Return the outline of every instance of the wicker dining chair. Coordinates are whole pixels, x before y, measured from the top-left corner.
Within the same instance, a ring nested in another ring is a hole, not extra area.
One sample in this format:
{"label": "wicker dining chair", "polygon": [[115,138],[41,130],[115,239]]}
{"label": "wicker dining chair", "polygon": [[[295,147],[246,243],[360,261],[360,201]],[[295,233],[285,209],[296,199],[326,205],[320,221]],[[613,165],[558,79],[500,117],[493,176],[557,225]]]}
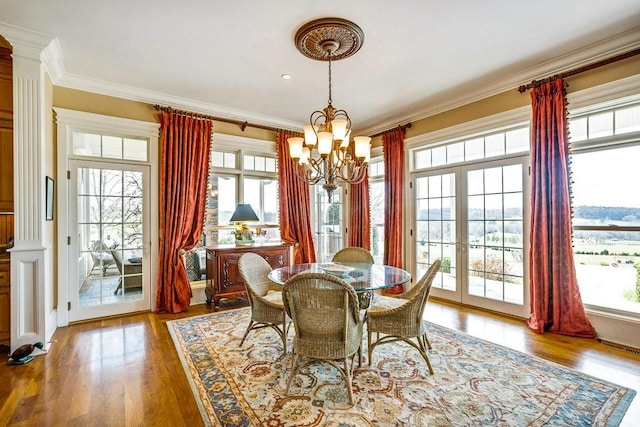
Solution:
{"label": "wicker dining chair", "polygon": [[374,259],[370,251],[360,247],[346,247],[336,252],[332,258],[333,263],[334,262],[346,264],[374,264]]}
{"label": "wicker dining chair", "polygon": [[354,401],[351,383],[354,358],[358,353],[358,366],[361,366],[361,352],[363,321],[359,310],[358,299],[353,287],[340,278],[328,274],[305,272],[288,279],[284,286],[283,297],[285,308],[293,323],[295,332],[293,346],[291,370],[286,389],[287,395],[298,370],[314,362],[327,362],[337,369],[345,381],[348,392],[349,404],[353,405]]}
{"label": "wicker dining chair", "polygon": [[268,275],[272,269],[269,263],[262,257],[254,253],[245,253],[239,258],[238,265],[240,274],[244,282],[251,309],[251,318],[240,344],[241,347],[250,331],[270,327],[278,333],[283,343],[283,354],[287,353],[287,333],[292,320],[286,315],[282,298],[282,288],[269,280]]}
{"label": "wicker dining chair", "polygon": [[[436,260],[415,286],[405,293],[394,296],[377,296],[367,312],[368,362],[371,366],[373,349],[381,344],[403,341],[417,349],[427,364],[430,374],[434,373],[431,363],[427,354],[427,347],[431,349],[431,343],[429,342],[423,317],[433,281],[441,266],[441,260]],[[372,341],[372,333],[376,333],[376,342]]]}

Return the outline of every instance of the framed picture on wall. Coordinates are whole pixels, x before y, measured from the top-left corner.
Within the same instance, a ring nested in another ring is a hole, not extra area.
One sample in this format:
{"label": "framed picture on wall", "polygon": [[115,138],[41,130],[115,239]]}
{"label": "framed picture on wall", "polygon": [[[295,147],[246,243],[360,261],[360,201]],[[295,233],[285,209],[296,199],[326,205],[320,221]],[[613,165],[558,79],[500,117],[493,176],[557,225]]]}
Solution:
{"label": "framed picture on wall", "polygon": [[54,211],[55,189],[55,184],[54,180],[50,177],[46,175],[46,213],[45,220],[50,221],[54,220]]}

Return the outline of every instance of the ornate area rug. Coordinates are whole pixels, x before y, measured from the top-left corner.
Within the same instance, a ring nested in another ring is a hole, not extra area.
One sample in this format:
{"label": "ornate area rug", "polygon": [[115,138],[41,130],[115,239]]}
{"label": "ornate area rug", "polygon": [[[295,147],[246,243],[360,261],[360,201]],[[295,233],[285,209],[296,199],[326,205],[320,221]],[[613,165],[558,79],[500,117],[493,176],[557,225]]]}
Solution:
{"label": "ornate area rug", "polygon": [[[367,426],[617,426],[635,395],[633,391],[543,360],[451,330],[429,323],[429,337],[433,347],[429,354],[435,373],[432,377],[417,351],[405,344],[389,344],[375,348],[372,367],[367,366],[365,349],[362,368],[354,370],[353,386],[355,406],[349,407],[346,388],[336,369],[325,363],[309,365],[298,374],[288,396],[284,392],[290,369],[290,354],[282,356],[282,343],[271,327],[251,332],[241,349],[239,343],[249,320],[249,307],[167,322],[206,425],[218,426],[267,426],[271,427],[328,426],[334,427]],[[289,331],[289,343],[294,334]]]}

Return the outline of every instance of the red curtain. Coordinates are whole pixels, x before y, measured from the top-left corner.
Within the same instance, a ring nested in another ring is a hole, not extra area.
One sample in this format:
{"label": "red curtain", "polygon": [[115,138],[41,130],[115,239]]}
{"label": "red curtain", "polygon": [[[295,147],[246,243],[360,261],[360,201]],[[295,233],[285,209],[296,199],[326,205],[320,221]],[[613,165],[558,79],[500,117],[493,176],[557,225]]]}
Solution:
{"label": "red curtain", "polygon": [[159,114],[162,140],[160,174],[160,231],[158,282],[158,289],[156,301],[156,312],[178,313],[188,309],[192,293],[188,278],[179,253],[180,248],[187,250],[196,246],[201,236],[204,220],[212,128],[211,121],[170,113]]}
{"label": "red curtain", "polygon": [[530,251],[530,296],[531,314],[527,325],[538,334],[546,331],[581,337],[595,337],[594,331],[586,315],[582,302],[577,281],[572,246],[571,206],[569,180],[569,154],[565,84],[564,80],[558,79],[534,89],[532,93],[532,105],[533,111],[531,145],[532,169]]}
{"label": "red curtain", "polygon": [[[383,264],[402,268],[402,242],[403,186],[404,158],[404,142],[405,130],[399,129],[383,134],[383,147],[385,178],[385,199],[384,244],[384,253]],[[403,285],[398,285],[385,290],[386,293],[397,294],[403,292]]]}
{"label": "red curtain", "polygon": [[281,239],[285,242],[294,244],[294,264],[312,262],[316,261],[311,222],[311,215],[309,185],[297,177],[295,169],[297,166],[290,157],[287,139],[293,136],[279,131],[277,138],[279,187],[280,227]]}
{"label": "red curtain", "polygon": [[348,227],[349,235],[349,246],[361,247],[370,251],[370,216],[369,193],[368,171],[365,171],[365,177],[359,184],[351,184],[349,190],[349,202],[350,214]]}

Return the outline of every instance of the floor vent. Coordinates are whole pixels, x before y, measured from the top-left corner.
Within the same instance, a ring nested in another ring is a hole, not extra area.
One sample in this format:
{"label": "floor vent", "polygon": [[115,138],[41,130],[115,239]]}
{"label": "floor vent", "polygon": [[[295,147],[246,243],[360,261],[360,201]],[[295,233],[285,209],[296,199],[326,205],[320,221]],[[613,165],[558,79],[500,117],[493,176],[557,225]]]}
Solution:
{"label": "floor vent", "polygon": [[602,344],[608,347],[627,352],[637,355],[640,355],[640,349],[630,347],[616,343],[611,342],[602,340],[604,341],[601,341]]}

